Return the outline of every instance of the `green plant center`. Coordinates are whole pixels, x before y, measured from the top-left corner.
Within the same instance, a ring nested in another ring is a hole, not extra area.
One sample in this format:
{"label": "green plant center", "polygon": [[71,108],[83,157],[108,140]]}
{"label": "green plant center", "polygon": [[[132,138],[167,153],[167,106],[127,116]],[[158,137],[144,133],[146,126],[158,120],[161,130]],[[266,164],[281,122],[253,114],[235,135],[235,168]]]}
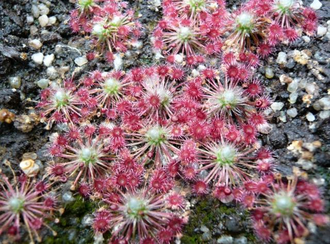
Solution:
{"label": "green plant center", "polygon": [[191,40],[194,35],[193,31],[188,27],[184,26],[186,27],[181,27],[178,31],[178,38],[183,42],[187,42]]}
{"label": "green plant center", "polygon": [[85,165],[91,164],[95,164],[97,162],[98,158],[98,156],[95,150],[96,149],[90,148],[84,148],[80,150],[79,154],[79,158],[83,163],[84,161]]}
{"label": "green plant center", "polygon": [[171,95],[169,91],[163,88],[159,88],[157,91],[158,97],[159,95],[161,105],[165,106],[169,105],[171,99]]}
{"label": "green plant center", "polygon": [[128,216],[132,219],[140,219],[144,217],[144,216],[147,211],[147,201],[138,197],[130,197],[127,202],[126,205],[126,210],[127,216]]}
{"label": "green plant center", "polygon": [[282,216],[291,216],[293,213],[296,206],[296,202],[295,201],[288,193],[284,192],[276,193],[271,204],[272,209],[273,213],[278,214]]}
{"label": "green plant center", "polygon": [[120,89],[121,89],[121,84],[117,79],[113,78],[110,78],[106,80],[104,84],[104,90],[107,94],[112,95],[116,95],[118,94]]}
{"label": "green plant center", "polygon": [[10,198],[8,203],[11,211],[17,214],[21,212],[24,208],[25,201],[23,197],[17,196],[19,197],[14,197]]}
{"label": "green plant center", "polygon": [[291,7],[293,6],[294,2],[294,0],[279,0],[276,4],[279,11],[283,14],[285,14],[289,12]]}
{"label": "green plant center", "polygon": [[236,156],[236,150],[233,146],[229,145],[219,145],[219,147],[215,150],[215,154],[216,160],[215,158],[216,163],[220,164],[221,165],[230,165],[234,164]]}
{"label": "green plant center", "polygon": [[55,93],[54,98],[56,108],[60,109],[61,108],[67,106],[69,103],[70,98],[69,94],[67,94],[64,90],[60,90]]}
{"label": "green plant center", "polygon": [[205,0],[185,0],[186,5],[188,5],[190,7],[191,11],[195,13],[196,12],[202,10],[202,8],[206,5]]}
{"label": "green plant center", "polygon": [[94,4],[94,1],[92,0],[79,0],[78,3],[78,4],[81,8],[86,9],[90,7]]}
{"label": "green plant center", "polygon": [[149,143],[150,144],[155,146],[159,145],[167,140],[166,135],[166,130],[159,126],[155,126],[148,130],[146,134],[146,137]]}
{"label": "green plant center", "polygon": [[219,102],[221,107],[224,108],[231,108],[236,107],[240,99],[237,96],[237,92],[231,89],[226,89],[228,90],[225,90],[221,93],[218,96],[218,102]]}
{"label": "green plant center", "polygon": [[252,14],[245,12],[243,12],[236,18],[236,22],[238,26],[239,31],[249,33],[251,33],[254,27],[254,16]]}

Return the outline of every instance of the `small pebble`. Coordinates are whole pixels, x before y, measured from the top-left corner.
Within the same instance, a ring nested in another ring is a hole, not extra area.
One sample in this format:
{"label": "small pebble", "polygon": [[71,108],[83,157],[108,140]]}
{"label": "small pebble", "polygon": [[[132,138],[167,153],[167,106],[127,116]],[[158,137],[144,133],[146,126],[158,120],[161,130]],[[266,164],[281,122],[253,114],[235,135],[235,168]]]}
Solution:
{"label": "small pebble", "polygon": [[292,104],[296,103],[298,97],[298,93],[296,92],[292,92],[289,97],[289,102]]}
{"label": "small pebble", "polygon": [[279,78],[282,85],[286,84],[290,84],[293,80],[292,78],[284,74],[282,74]]}
{"label": "small pebble", "polygon": [[307,43],[309,43],[311,41],[310,37],[306,36],[303,36],[302,39]]}
{"label": "small pebble", "polygon": [[26,18],[27,24],[31,24],[35,21],[34,20],[33,16],[28,15]]}
{"label": "small pebble", "polygon": [[58,77],[58,73],[56,69],[54,68],[56,67],[51,66],[47,68],[46,72],[47,74],[50,79],[56,79]]}
{"label": "small pebble", "polygon": [[54,54],[49,54],[51,55],[47,55],[44,57],[44,61],[43,62],[46,67],[49,67],[51,65],[55,58]]}
{"label": "small pebble", "polygon": [[309,62],[307,61],[311,58],[306,54],[308,53],[304,52],[298,50],[294,50],[293,53],[293,58],[296,62],[300,64],[305,65]]}
{"label": "small pebble", "polygon": [[202,235],[202,240],[205,241],[209,241],[212,237],[211,233],[209,232],[204,232]]}
{"label": "small pebble", "polygon": [[313,104],[313,108],[318,111],[323,110],[330,110],[330,97],[324,97],[318,100]]}
{"label": "small pebble", "polygon": [[65,192],[62,196],[63,201],[66,202],[72,202],[74,199],[74,197],[73,197],[71,192]]}
{"label": "small pebble", "polygon": [[272,68],[268,67],[266,67],[265,70],[265,74],[266,78],[271,79],[274,77],[274,73]]}
{"label": "small pebble", "polygon": [[39,39],[32,39],[34,40],[29,40],[29,42],[28,42],[30,47],[35,49],[38,50],[42,47],[43,44],[41,43]]}
{"label": "small pebble", "polygon": [[236,239],[235,239],[234,243],[237,244],[247,244],[248,242],[247,238],[245,236],[241,236],[243,237],[240,237]]}
{"label": "small pebble", "polygon": [[40,12],[39,8],[35,5],[32,5],[31,10],[31,12],[34,18],[38,18],[40,16]]}
{"label": "small pebble", "polygon": [[201,231],[204,232],[209,232],[210,231],[209,228],[204,225],[203,224],[200,228]]}
{"label": "small pebble", "polygon": [[315,116],[310,112],[308,114],[307,112],[306,119],[310,122],[311,122],[315,120]]}
{"label": "small pebble", "polygon": [[296,108],[290,108],[292,109],[288,109],[287,112],[288,115],[293,118],[297,116],[298,114],[298,112]]}
{"label": "small pebble", "polygon": [[48,15],[49,11],[50,11],[48,7],[44,4],[39,4],[38,7],[40,11],[40,15]]}
{"label": "small pebble", "polygon": [[224,235],[222,236],[221,237],[217,239],[217,243],[220,244],[232,244],[233,242],[233,238],[232,236]]}
{"label": "small pebble", "polygon": [[43,53],[36,53],[34,54],[33,54],[31,58],[32,58],[33,61],[37,64],[42,64],[44,56]]}
{"label": "small pebble", "polygon": [[330,116],[330,110],[326,110],[328,111],[322,111],[319,113],[319,117],[322,119],[328,119]]}
{"label": "small pebble", "polygon": [[292,80],[292,82],[288,85],[287,90],[291,93],[297,91],[299,84],[300,79],[296,78]]}
{"label": "small pebble", "polygon": [[43,89],[47,88],[50,82],[48,79],[39,79],[41,80],[37,81],[37,85],[41,88]]}
{"label": "small pebble", "polygon": [[48,25],[49,26],[54,25],[55,24],[57,20],[55,16],[51,16],[50,18],[49,16]]}
{"label": "small pebble", "polygon": [[17,76],[13,77],[10,77],[9,80],[10,85],[12,88],[19,89],[21,85],[21,77]]}
{"label": "small pebble", "polygon": [[84,216],[81,222],[82,222],[82,226],[92,226],[94,219],[92,215],[90,214],[88,214]]}
{"label": "small pebble", "polygon": [[305,88],[306,92],[313,95],[318,92],[318,86],[312,83],[307,83],[309,84],[306,84]]}
{"label": "small pebble", "polygon": [[281,65],[286,65],[287,61],[287,54],[284,52],[279,52],[278,56],[276,60],[277,63]]}
{"label": "small pebble", "polygon": [[322,3],[318,0],[314,0],[310,5],[311,8],[315,10],[317,10],[321,8],[322,7]]}
{"label": "small pebble", "polygon": [[319,37],[324,36],[327,32],[327,28],[321,25],[319,25],[317,29],[317,34]]}
{"label": "small pebble", "polygon": [[277,112],[275,111],[279,111],[283,108],[284,104],[283,102],[273,102],[271,106],[272,110],[273,108],[273,111]]}
{"label": "small pebble", "polygon": [[39,17],[38,20],[41,27],[45,27],[48,23],[49,19],[47,15],[43,15]]}
{"label": "small pebble", "polygon": [[38,30],[38,29],[35,25],[31,25],[30,28],[30,35],[33,36],[37,34]]}
{"label": "small pebble", "polygon": [[80,57],[79,57],[74,60],[74,61],[78,66],[82,66],[88,63],[88,61],[86,57],[84,56]]}

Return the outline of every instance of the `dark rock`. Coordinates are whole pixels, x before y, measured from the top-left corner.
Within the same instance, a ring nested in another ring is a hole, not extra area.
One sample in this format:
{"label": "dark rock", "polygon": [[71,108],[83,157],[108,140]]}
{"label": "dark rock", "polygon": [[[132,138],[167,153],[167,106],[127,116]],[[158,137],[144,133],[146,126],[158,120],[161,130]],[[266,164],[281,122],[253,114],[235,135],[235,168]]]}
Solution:
{"label": "dark rock", "polygon": [[330,153],[328,152],[319,152],[314,155],[314,159],[316,164],[319,165],[323,167],[329,167],[330,165]]}
{"label": "dark rock", "polygon": [[288,142],[287,138],[283,130],[277,129],[279,128],[274,128],[268,136],[268,140],[275,149],[286,147],[286,146]]}
{"label": "dark rock", "polygon": [[19,92],[15,91],[14,91],[11,89],[0,89],[0,103],[3,107],[10,108],[17,108],[17,107],[20,103],[20,96]]}
{"label": "dark rock", "polygon": [[228,231],[236,233],[242,231],[242,227],[240,223],[240,219],[235,216],[232,217],[228,218],[227,218],[225,222],[225,225]]}

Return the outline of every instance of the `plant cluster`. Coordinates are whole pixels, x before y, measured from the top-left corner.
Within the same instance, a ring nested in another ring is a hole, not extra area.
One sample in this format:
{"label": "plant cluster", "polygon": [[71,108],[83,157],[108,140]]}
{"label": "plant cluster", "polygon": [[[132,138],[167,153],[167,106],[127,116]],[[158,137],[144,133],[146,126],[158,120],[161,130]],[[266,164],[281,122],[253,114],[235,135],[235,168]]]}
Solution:
{"label": "plant cluster", "polygon": [[[113,54],[117,52],[126,52],[128,48],[136,45],[137,40],[141,34],[141,24],[135,19],[134,12],[127,8],[127,3],[113,0],[77,0],[77,8],[72,11],[70,17],[70,26],[74,32],[78,32],[82,31],[91,36],[93,40],[93,44],[100,53],[105,53],[105,57],[109,60],[113,60]],[[95,55],[92,51],[88,57],[90,59],[94,59]]]}
{"label": "plant cluster", "polygon": [[298,38],[302,31],[309,35],[313,35],[317,26],[317,18],[315,13],[312,9],[304,7],[296,0],[268,0],[264,1],[252,0],[242,4],[240,8],[231,13],[226,10],[224,1],[199,0],[185,1],[168,0],[163,2],[163,19],[159,21],[157,26],[153,34],[153,43],[155,49],[161,51],[166,55],[175,55],[179,53],[187,56],[187,57],[199,55],[214,55],[218,56],[221,50],[250,51],[256,52],[262,57],[266,56],[271,52],[273,47],[279,43],[285,43],[294,41]]}
{"label": "plant cluster", "polygon": [[[112,70],[107,72],[96,70],[78,79],[73,77],[43,90],[38,108],[48,130],[54,124],[60,125],[61,133],[52,136],[49,151],[54,160],[47,168],[45,178],[58,183],[68,182],[87,201],[98,201],[99,209],[94,212],[93,228],[96,236],[111,234],[110,243],[170,243],[180,236],[184,225],[188,220],[189,203],[185,199],[186,192],[200,196],[209,194],[224,203],[235,201],[253,210],[254,228],[261,239],[268,240],[273,239],[280,243],[290,242],[306,234],[306,223],[326,224],[327,220],[322,214],[323,206],[319,192],[315,186],[298,178],[283,180],[276,176],[276,162],[271,151],[258,143],[258,134],[270,132],[266,110],[272,104],[260,80],[256,78],[255,71],[260,59],[268,55],[278,42],[295,41],[301,28],[309,35],[315,30],[316,18],[313,12],[292,0],[249,1],[234,13],[228,13],[223,0],[163,0],[163,19],[159,21],[153,33],[153,43],[156,48],[164,51],[166,62],[148,67],[135,67],[127,71]],[[83,31],[92,35],[99,49],[124,52],[139,35],[140,26],[125,3],[114,1],[79,0],[76,8],[71,15],[71,25],[74,31]],[[23,191],[15,190],[6,179],[1,185],[6,191],[0,196],[0,211],[9,211],[0,215],[0,221],[9,234],[12,227],[6,220],[8,216],[19,219],[20,213],[31,236],[34,219],[44,216],[44,211],[53,209],[39,204],[48,188],[41,192],[32,190],[27,183],[19,183]],[[220,53],[224,46],[226,53]],[[186,60],[180,60],[184,54]]]}
{"label": "plant cluster", "polygon": [[41,239],[38,232],[43,226],[51,230],[55,237],[57,233],[46,223],[46,219],[52,219],[54,212],[56,209],[56,196],[51,194],[51,187],[43,181],[35,182],[31,182],[25,175],[21,175],[18,179],[15,175],[12,183],[3,173],[0,173],[0,188],[1,186],[0,195],[0,235],[5,232],[9,235],[11,240],[14,241],[19,240],[23,227],[28,233],[31,243],[34,243],[34,236],[41,243]]}

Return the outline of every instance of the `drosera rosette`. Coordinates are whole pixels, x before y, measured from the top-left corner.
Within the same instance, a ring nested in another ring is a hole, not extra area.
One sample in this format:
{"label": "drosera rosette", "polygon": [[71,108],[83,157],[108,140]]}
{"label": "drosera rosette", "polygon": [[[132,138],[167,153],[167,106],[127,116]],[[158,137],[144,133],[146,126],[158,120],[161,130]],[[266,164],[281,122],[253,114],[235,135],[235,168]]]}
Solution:
{"label": "drosera rosette", "polygon": [[[53,123],[68,123],[73,124],[78,122],[81,116],[81,108],[84,104],[84,101],[78,96],[77,91],[77,87],[73,80],[74,79],[66,79],[62,84],[52,83],[50,87],[45,89],[41,91],[40,100],[37,106],[40,110],[41,121],[43,121],[47,123],[46,129],[50,129]],[[88,98],[85,99],[88,100]]]}
{"label": "drosera rosette", "polygon": [[181,236],[183,225],[187,223],[188,219],[188,214],[189,205],[182,194],[173,190],[173,188],[169,188],[161,192],[156,191],[152,185],[153,178],[146,179],[137,186],[133,187],[111,187],[104,194],[102,201],[104,205],[94,213],[94,219],[93,228],[97,235],[103,234],[107,232],[111,232],[111,237],[110,241],[121,240],[127,243],[169,243],[176,238]]}
{"label": "drosera rosette", "polygon": [[152,41],[155,49],[159,51],[163,49],[165,55],[173,55],[180,54],[191,56],[195,56],[197,52],[202,52],[205,48],[204,41],[205,37],[203,36],[201,31],[198,25],[195,20],[191,19],[175,18],[177,19],[165,19],[160,21],[154,31]]}
{"label": "drosera rosette", "polygon": [[101,51],[107,50],[111,53],[119,52],[123,53],[127,51],[137,40],[141,34],[141,24],[135,19],[133,10],[127,9],[126,10],[127,4],[123,3],[117,3],[111,2],[104,4],[102,14],[94,16],[92,20],[92,27],[91,34],[94,39],[94,45]]}
{"label": "drosera rosette", "polygon": [[86,32],[90,32],[92,27],[91,25],[91,21],[94,15],[99,14],[102,10],[102,9],[99,4],[104,1],[102,0],[77,0],[76,3],[76,7],[75,9],[71,11],[70,16],[70,23],[69,21],[70,26],[74,32],[78,32],[82,30]]}
{"label": "drosera rosette", "polygon": [[200,20],[205,19],[206,15],[214,13],[214,12],[222,10],[223,12],[225,9],[225,1],[207,0],[165,0],[162,4],[164,17],[165,16],[170,18],[178,16]]}
{"label": "drosera rosette", "polygon": [[[299,32],[304,31],[308,35],[312,36],[315,32],[317,27],[317,18],[316,14],[314,10],[310,8],[302,6],[300,2],[296,0],[274,0],[271,4],[271,8],[270,15],[274,22],[269,28],[269,38],[276,39],[276,30],[279,34],[281,31],[281,37],[285,40],[291,42],[297,39],[301,33]],[[272,26],[278,28],[272,31]],[[272,41],[276,43],[276,40]]]}
{"label": "drosera rosette", "polygon": [[253,225],[256,232],[260,239],[267,241],[273,240],[280,244],[301,242],[303,238],[309,234],[309,230],[308,226],[312,224],[321,226],[329,223],[329,217],[322,213],[324,210],[324,203],[320,191],[317,186],[295,175],[284,178],[279,174],[275,177],[275,181],[271,183],[267,190],[261,193],[255,201],[252,216],[254,223]]}
{"label": "drosera rosette", "polygon": [[228,50],[235,50],[240,51],[244,50],[249,51],[254,51],[259,44],[264,42],[266,38],[266,30],[268,23],[267,19],[263,15],[257,14],[256,9],[248,8],[243,4],[239,9],[232,13],[230,17],[227,22],[227,28],[230,33],[226,40],[224,44],[224,48]]}
{"label": "drosera rosette", "polygon": [[271,167],[267,168],[259,168],[260,163],[253,154],[256,150],[256,143],[252,146],[247,145],[244,141],[232,142],[224,138],[218,141],[208,141],[200,145],[198,149],[199,157],[199,172],[206,171],[205,176],[203,179],[205,183],[213,185],[214,190],[214,194],[221,202],[230,202],[235,198],[234,191],[236,189],[241,189],[246,182],[259,179],[260,175],[266,174],[272,170]]}
{"label": "drosera rosette", "polygon": [[[209,78],[204,76],[205,81],[201,87],[202,93],[201,97],[203,102],[202,107],[208,118],[214,119],[215,118],[219,118],[227,121],[227,123],[233,124],[237,123],[240,125],[246,123],[250,123],[250,117],[268,107],[271,101],[266,100],[266,97],[260,97],[263,95],[264,91],[263,87],[257,79],[247,79],[244,84],[239,84],[237,80],[231,80],[225,74],[224,78],[218,71],[214,71],[215,75]],[[259,124],[266,123],[263,119]],[[256,117],[255,119],[254,123],[257,124]]]}
{"label": "drosera rosette", "polygon": [[157,120],[161,119],[165,120],[173,118],[174,111],[173,104],[176,97],[178,86],[178,82],[184,78],[185,73],[183,69],[179,67],[166,65],[162,65],[157,67],[149,67],[144,70],[145,75],[143,79],[140,84],[141,87],[140,96],[136,97],[136,101],[134,102],[134,106],[137,111],[137,115],[151,122],[159,121]]}
{"label": "drosera rosette", "polygon": [[37,182],[31,178],[29,178],[24,175],[17,177],[13,172],[13,178],[9,179],[7,176],[0,172],[0,185],[1,189],[0,194],[0,235],[4,233],[8,233],[9,240],[14,241],[19,241],[22,234],[22,229],[26,230],[30,239],[30,243],[35,243],[34,240],[41,242],[41,238],[38,232],[44,227],[48,228],[55,237],[58,234],[47,224],[51,221],[58,222],[59,220],[54,217],[54,213],[57,209],[56,204],[56,195],[49,185],[44,182]]}
{"label": "drosera rosette", "polygon": [[63,135],[55,135],[52,139],[52,144],[49,150],[51,155],[57,159],[58,164],[64,166],[65,173],[68,179],[73,180],[72,188],[74,190],[80,179],[86,182],[92,182],[97,178],[104,176],[111,171],[111,163],[114,157],[107,149],[106,134],[101,134],[98,127],[91,124],[88,124],[79,128],[73,126],[69,127],[67,132]]}
{"label": "drosera rosette", "polygon": [[145,123],[143,127],[138,131],[134,132],[134,131],[127,133],[127,146],[131,148],[132,153],[135,158],[141,158],[144,165],[145,164],[153,161],[157,168],[159,166],[168,164],[175,155],[179,151],[178,147],[181,143],[184,137],[182,128],[174,124],[170,121],[162,121],[165,123]]}
{"label": "drosera rosette", "polygon": [[128,79],[128,78],[123,71],[119,71],[113,70],[109,72],[102,72],[98,70],[95,70],[81,80],[81,82],[84,86],[88,93],[88,95],[94,98],[100,111],[106,111],[110,109],[115,109],[118,102],[126,95],[126,90],[127,92],[132,84]]}

